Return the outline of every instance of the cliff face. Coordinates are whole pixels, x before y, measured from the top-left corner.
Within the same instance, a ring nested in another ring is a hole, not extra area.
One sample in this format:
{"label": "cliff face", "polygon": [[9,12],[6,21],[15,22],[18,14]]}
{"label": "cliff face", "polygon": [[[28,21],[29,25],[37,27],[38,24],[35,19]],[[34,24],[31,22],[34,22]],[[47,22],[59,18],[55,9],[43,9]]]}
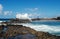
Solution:
{"label": "cliff face", "polygon": [[31,28],[20,25],[10,25],[12,26],[9,25],[6,27],[4,27],[8,29],[4,32],[1,32],[0,35],[0,39],[5,39],[3,38],[10,39],[60,39],[60,37],[58,36],[52,35],[47,32],[38,31],[31,29]]}

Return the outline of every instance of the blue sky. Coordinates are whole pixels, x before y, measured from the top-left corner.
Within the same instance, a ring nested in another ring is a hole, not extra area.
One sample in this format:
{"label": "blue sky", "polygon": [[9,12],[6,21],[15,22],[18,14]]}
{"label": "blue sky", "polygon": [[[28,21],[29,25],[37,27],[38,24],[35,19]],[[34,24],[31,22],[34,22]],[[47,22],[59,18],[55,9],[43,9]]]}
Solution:
{"label": "blue sky", "polygon": [[28,14],[32,14],[33,17],[53,17],[60,16],[60,0],[0,0],[0,18],[15,18],[16,16],[16,14],[23,14],[27,13]]}

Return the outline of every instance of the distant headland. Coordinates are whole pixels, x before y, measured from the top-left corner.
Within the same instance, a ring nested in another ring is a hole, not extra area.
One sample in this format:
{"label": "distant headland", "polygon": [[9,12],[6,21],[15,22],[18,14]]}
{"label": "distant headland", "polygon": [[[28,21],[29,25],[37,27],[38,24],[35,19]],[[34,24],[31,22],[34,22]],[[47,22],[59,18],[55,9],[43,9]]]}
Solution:
{"label": "distant headland", "polygon": [[46,20],[55,20],[60,21],[60,15],[59,17],[51,18],[35,18],[27,19],[23,19],[19,18],[21,19],[17,18],[10,18],[8,19],[0,18],[0,21],[6,22],[10,22],[13,23],[11,22],[18,23],[25,23],[29,22],[34,21]]}

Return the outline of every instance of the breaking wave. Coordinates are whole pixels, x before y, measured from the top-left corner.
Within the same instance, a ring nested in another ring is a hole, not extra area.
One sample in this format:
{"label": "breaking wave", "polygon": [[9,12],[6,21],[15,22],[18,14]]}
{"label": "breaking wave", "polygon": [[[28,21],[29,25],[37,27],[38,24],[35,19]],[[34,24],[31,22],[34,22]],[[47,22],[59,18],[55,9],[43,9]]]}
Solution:
{"label": "breaking wave", "polygon": [[46,25],[37,25],[26,23],[28,24],[21,24],[27,27],[29,27],[37,31],[49,32],[50,33],[56,35],[60,35],[60,26],[56,27],[58,26],[54,26]]}

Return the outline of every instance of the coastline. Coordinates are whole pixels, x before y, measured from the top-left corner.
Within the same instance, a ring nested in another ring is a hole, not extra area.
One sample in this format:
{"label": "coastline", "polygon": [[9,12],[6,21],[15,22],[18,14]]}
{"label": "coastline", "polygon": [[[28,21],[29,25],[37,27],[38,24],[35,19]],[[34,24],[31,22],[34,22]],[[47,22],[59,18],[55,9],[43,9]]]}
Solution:
{"label": "coastline", "polygon": [[59,21],[60,23],[60,20],[34,20],[37,21]]}
{"label": "coastline", "polygon": [[[25,39],[23,38],[24,36],[29,34],[29,36],[31,35],[33,37],[30,39],[49,39],[47,38],[52,39],[60,39],[60,36],[53,35],[47,32],[37,31],[29,27],[28,27],[21,25],[8,25],[4,27],[7,28],[6,32],[3,34],[4,33],[0,33],[0,39],[1,37],[5,38],[3,37],[8,38],[10,37],[13,38],[11,37],[18,38],[16,37],[19,33],[19,35],[23,35],[22,38]],[[2,28],[1,25],[0,27]],[[2,26],[4,26],[3,24]],[[27,38],[26,36],[25,38]],[[20,36],[20,38],[21,38],[21,37]],[[30,37],[29,37],[29,38],[30,38]]]}
{"label": "coastline", "polygon": [[[24,39],[24,37],[27,39],[29,35],[30,36],[29,38],[31,39],[60,39],[60,36],[57,36],[57,35],[53,35],[47,32],[43,32],[43,31],[38,31],[30,27],[28,27],[24,25],[22,25],[17,23],[27,23],[30,22],[28,19],[27,20],[22,20],[22,21],[18,19],[13,19],[13,20],[10,20],[10,22],[8,21],[7,22],[3,22],[1,23],[2,25],[0,25],[0,38],[4,38],[5,37],[7,39],[11,38],[12,39],[12,36],[14,39],[19,37],[20,38],[22,37]],[[60,20],[38,20],[36,19],[36,20],[32,20],[32,21],[42,21],[45,22],[45,21],[50,21],[51,22],[51,21],[57,21],[60,22]],[[29,26],[32,26],[32,25],[29,25]],[[43,26],[43,29],[45,25]],[[27,37],[25,37],[26,35]],[[31,36],[32,38],[30,38]],[[37,28],[37,26],[36,27]],[[46,26],[47,27],[47,26]],[[19,35],[19,36],[18,36]],[[17,36],[18,36],[18,37]]]}

